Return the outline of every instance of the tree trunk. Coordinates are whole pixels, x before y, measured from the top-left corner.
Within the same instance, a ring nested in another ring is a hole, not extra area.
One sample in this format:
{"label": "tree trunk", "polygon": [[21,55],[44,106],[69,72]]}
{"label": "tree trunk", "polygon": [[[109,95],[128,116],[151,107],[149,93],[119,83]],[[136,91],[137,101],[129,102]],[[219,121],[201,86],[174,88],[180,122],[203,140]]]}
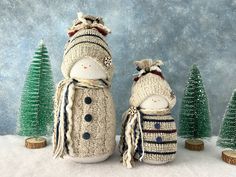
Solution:
{"label": "tree trunk", "polygon": [[45,147],[47,144],[47,142],[45,138],[41,137],[36,138],[30,137],[31,138],[27,138],[25,141],[25,147],[31,149],[37,149]]}
{"label": "tree trunk", "polygon": [[227,163],[231,164],[236,165],[236,151],[230,150],[226,150],[222,152],[222,160],[226,162]]}
{"label": "tree trunk", "polygon": [[202,140],[196,139],[189,139],[185,141],[185,148],[193,151],[200,151],[204,150],[204,142]]}

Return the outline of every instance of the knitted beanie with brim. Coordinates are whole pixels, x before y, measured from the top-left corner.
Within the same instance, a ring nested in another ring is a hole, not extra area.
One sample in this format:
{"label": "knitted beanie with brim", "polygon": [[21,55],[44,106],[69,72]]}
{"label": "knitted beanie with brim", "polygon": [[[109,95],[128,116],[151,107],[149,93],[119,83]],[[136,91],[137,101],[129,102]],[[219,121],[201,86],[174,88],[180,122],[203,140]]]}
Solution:
{"label": "knitted beanie with brim", "polygon": [[107,79],[111,81],[113,68],[112,65],[112,60],[111,53],[105,40],[104,36],[96,30],[94,29],[84,29],[77,32],[72,36],[68,42],[65,47],[64,56],[61,68],[63,74],[65,78],[70,78],[70,72],[73,66],[76,62],[80,60],[88,57],[90,58],[94,58],[104,69],[107,75]]}
{"label": "knitted beanie with brim", "polygon": [[154,95],[158,95],[162,96],[167,100],[169,104],[169,108],[172,109],[176,102],[176,98],[168,83],[167,83],[165,79],[164,79],[159,76],[152,73],[149,73],[139,78],[139,80],[133,84],[131,92],[130,102],[130,106],[131,105],[135,107],[139,107],[142,102],[150,96]]}

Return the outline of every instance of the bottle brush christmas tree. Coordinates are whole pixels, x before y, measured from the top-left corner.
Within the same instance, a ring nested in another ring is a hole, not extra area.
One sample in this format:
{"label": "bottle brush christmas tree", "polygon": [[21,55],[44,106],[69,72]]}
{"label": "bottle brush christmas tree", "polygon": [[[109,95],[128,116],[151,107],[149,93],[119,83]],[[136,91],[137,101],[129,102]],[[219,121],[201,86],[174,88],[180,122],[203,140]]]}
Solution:
{"label": "bottle brush christmas tree", "polygon": [[178,133],[180,137],[187,138],[185,142],[185,146],[187,149],[194,150],[203,150],[204,148],[204,144],[202,140],[200,139],[204,138],[212,136],[211,135],[211,127],[209,115],[208,100],[204,87],[199,69],[198,69],[197,65],[193,65],[191,68],[189,78],[185,89],[180,112],[179,123],[179,131]]}
{"label": "bottle brush christmas tree", "polygon": [[25,82],[21,99],[21,103],[19,121],[19,135],[31,137],[31,138],[26,139],[25,144],[26,142],[26,147],[31,148],[38,148],[42,147],[46,145],[46,139],[39,136],[44,136],[50,134],[52,129],[53,117],[53,106],[54,86],[51,68],[48,54],[47,49],[42,40],[37,50],[36,51],[31,64],[29,68],[27,76]]}
{"label": "bottle brush christmas tree", "polygon": [[226,150],[222,152],[222,158],[225,162],[236,165],[236,90],[234,90],[232,96],[225,112],[221,127],[217,143],[217,145],[223,148],[229,149],[231,150]]}

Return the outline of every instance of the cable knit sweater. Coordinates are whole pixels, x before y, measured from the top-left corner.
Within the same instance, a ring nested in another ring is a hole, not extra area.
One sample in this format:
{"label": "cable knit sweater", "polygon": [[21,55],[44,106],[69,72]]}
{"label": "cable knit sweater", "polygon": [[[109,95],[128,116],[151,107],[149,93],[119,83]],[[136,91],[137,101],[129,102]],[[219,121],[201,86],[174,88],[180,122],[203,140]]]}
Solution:
{"label": "cable knit sweater", "polygon": [[[106,154],[110,155],[113,153],[115,144],[115,112],[111,95],[110,90],[106,88],[99,89],[76,88],[75,92],[74,101],[72,109],[73,114],[72,119],[72,130],[71,134],[73,154],[69,154],[72,156],[81,158],[88,157],[94,157]],[[91,102],[87,100],[91,100]]]}

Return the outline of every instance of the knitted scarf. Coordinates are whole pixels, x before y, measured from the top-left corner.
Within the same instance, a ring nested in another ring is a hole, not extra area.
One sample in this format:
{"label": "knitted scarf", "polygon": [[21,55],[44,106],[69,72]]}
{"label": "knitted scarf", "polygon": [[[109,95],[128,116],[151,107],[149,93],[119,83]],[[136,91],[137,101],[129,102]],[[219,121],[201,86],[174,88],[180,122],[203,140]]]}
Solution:
{"label": "knitted scarf", "polygon": [[53,148],[54,158],[61,157],[62,157],[66,154],[73,154],[72,143],[74,142],[71,140],[72,122],[72,113],[73,115],[72,109],[74,98],[75,89],[78,88],[84,88],[99,89],[103,88],[110,87],[110,83],[106,80],[100,79],[96,80],[76,79],[66,79],[61,81],[58,85],[55,96],[54,107],[54,141]]}

